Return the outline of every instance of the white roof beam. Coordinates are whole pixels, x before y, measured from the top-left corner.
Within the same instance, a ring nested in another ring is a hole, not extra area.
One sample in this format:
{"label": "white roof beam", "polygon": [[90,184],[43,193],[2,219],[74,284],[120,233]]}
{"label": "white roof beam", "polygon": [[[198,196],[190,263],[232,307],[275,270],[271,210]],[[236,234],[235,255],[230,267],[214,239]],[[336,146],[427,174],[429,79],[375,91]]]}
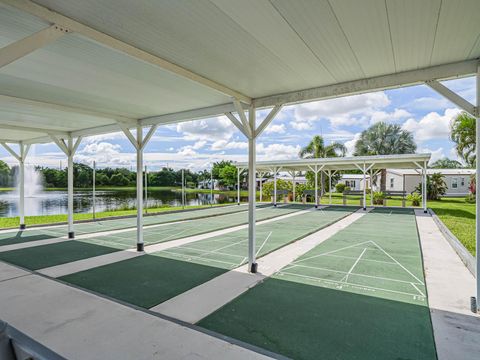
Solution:
{"label": "white roof beam", "polygon": [[431,80],[426,82],[427,87],[428,86],[438,93],[446,98],[454,104],[468,113],[475,117],[476,115],[476,107],[472,104],[439,82],[435,80]]}
{"label": "white roof beam", "polygon": [[68,30],[57,25],[53,25],[6,46],[0,49],[0,68],[1,68],[31,53],[36,50],[45,46],[53,42],[68,32]]}
{"label": "white roof beam", "polygon": [[251,98],[239,92],[173,63],[135,47],[81,23],[28,0],[0,0],[1,2],[51,23],[68,29],[73,32],[77,33],[106,46],[126,54],[132,57],[155,66],[192,81],[214,90],[225,95],[233,97],[247,104],[251,103]]}
{"label": "white roof beam", "polygon": [[260,136],[267,126],[272,122],[275,117],[281,110],[283,106],[284,105],[275,105],[274,107],[265,118],[261,123],[256,130],[256,134],[255,135],[256,137]]}
{"label": "white roof beam", "polygon": [[132,126],[136,126],[136,120],[131,118],[119,115],[106,113],[93,110],[74,107],[39,101],[28,99],[4,95],[0,95],[0,104],[5,103],[27,107],[31,107],[65,112],[69,112],[79,114],[90,116],[105,118],[132,124]]}
{"label": "white roof beam", "polygon": [[64,136],[68,135],[68,131],[62,131],[49,129],[34,127],[19,126],[15,125],[5,124],[0,123],[0,129],[12,130],[30,132],[37,132],[47,134],[66,135]]}
{"label": "white roof beam", "polygon": [[254,99],[254,104],[256,108],[263,108],[283,104],[292,104],[311,101],[351,95],[379,90],[382,90],[424,83],[429,80],[448,79],[467,76],[476,73],[477,69],[478,60],[471,60],[441,65],[375,77],[357,80],[314,88],[280,94],[263,97]]}
{"label": "white roof beam", "polygon": [[[222,115],[227,112],[231,112],[235,111],[233,103],[228,103],[219,105],[191,110],[168,114],[149,117],[143,118],[139,120],[142,126],[155,125],[169,124],[176,123],[183,121],[195,120],[199,119],[212,117]],[[245,106],[241,106],[245,109]]]}

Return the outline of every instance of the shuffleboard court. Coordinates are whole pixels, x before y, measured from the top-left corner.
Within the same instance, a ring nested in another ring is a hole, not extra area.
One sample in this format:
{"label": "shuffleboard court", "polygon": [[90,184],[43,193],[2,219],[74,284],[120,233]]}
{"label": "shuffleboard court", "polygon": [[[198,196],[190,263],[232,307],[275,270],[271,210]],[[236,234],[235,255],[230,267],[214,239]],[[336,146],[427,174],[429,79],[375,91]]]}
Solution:
{"label": "shuffleboard court", "polygon": [[272,278],[255,287],[199,322],[200,326],[295,359],[400,359],[425,360],[436,359],[436,354],[423,274],[423,267],[415,217],[412,210],[376,209],[319,245],[284,268]]}
{"label": "shuffleboard court", "polygon": [[[228,214],[206,218],[194,219],[179,223],[165,223],[165,226],[144,229],[144,243],[148,245],[206,233],[249,223],[248,222],[248,213],[244,211],[236,213]],[[135,244],[136,228],[129,231],[113,234],[100,235],[92,238],[86,239],[84,241],[101,245],[123,248],[132,248]],[[280,207],[266,206],[256,210],[256,221],[261,221],[296,212],[309,207],[294,205]]]}
{"label": "shuffleboard court", "polygon": [[[135,243],[136,229],[124,233],[100,236],[82,240],[69,240],[58,243],[43,245],[27,248],[0,252],[0,260],[24,267],[31,270],[35,270],[67,263],[134,247]],[[191,220],[180,223],[167,223],[163,226],[144,230],[144,243],[149,244],[168,241],[177,239],[243,224],[247,222],[247,212],[237,212],[229,214]],[[257,217],[258,221],[277,217],[298,211],[303,207],[295,206],[275,207],[271,206],[257,209]]]}
{"label": "shuffleboard court", "polygon": [[[127,260],[64,276],[59,279],[96,292],[133,304],[146,308],[150,308],[243,264],[247,261],[248,236],[246,230],[241,230],[231,233],[195,242],[190,244]],[[319,230],[337,221],[353,212],[355,208],[332,207],[321,210],[314,210],[304,213],[300,216],[294,216],[269,223],[256,226],[257,236],[256,250],[259,257]]]}
{"label": "shuffleboard court", "polygon": [[[144,218],[144,226],[178,221],[184,220],[197,219],[240,212],[246,212],[247,206],[227,205],[201,209],[196,209],[146,216]],[[9,231],[0,233],[0,246],[39,240],[43,240],[67,236],[68,227],[64,225],[60,226],[41,228],[27,229],[23,231]],[[77,223],[74,228],[76,235],[131,228],[136,226],[136,217],[129,217],[120,219],[105,219],[92,222]],[[257,206],[259,208],[267,206],[265,203]]]}

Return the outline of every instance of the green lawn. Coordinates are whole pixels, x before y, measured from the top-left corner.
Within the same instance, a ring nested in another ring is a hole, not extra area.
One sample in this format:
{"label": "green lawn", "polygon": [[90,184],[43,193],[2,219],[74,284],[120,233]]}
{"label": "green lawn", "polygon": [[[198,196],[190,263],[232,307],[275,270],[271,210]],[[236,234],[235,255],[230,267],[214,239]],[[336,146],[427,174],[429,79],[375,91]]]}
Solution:
{"label": "green lawn", "polygon": [[[27,226],[32,225],[49,224],[67,222],[67,214],[60,214],[58,215],[30,216],[25,216],[25,222]],[[96,219],[106,218],[110,217],[121,216],[136,215],[136,209],[130,210],[116,210],[96,213]],[[6,218],[0,218],[0,228],[10,228],[19,226],[19,217],[10,217]],[[164,206],[166,207],[152,208],[148,208],[148,213],[156,213],[169,211],[182,210],[182,207]],[[74,221],[85,220],[92,220],[93,216],[92,213],[78,213],[74,214]],[[184,210],[198,208],[211,207],[211,205],[198,205],[194,206],[186,206]],[[212,206],[223,206],[226,204],[216,204]]]}
{"label": "green lawn", "polygon": [[430,201],[428,205],[438,216],[441,220],[474,257],[476,253],[475,244],[475,204],[470,204],[465,202],[464,198],[445,198],[439,201]]}

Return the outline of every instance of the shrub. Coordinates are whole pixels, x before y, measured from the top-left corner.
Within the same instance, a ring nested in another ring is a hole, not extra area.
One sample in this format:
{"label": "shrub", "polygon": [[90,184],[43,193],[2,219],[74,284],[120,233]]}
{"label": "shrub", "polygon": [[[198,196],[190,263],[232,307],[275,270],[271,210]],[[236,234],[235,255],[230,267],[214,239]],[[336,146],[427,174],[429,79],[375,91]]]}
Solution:
{"label": "shrub", "polygon": [[376,191],[378,192],[374,192],[373,197],[373,203],[376,205],[383,205],[383,201],[385,198],[385,193],[384,193],[380,191]]}
{"label": "shrub", "polygon": [[[263,196],[268,197],[269,197],[273,196],[274,190],[274,183],[273,181],[269,181],[264,184],[262,188]],[[280,190],[287,190],[292,191],[293,186],[291,181],[287,181],[282,179],[277,179],[277,191]],[[298,185],[297,185],[296,190],[297,192],[298,186]]]}
{"label": "shrub", "polygon": [[338,193],[342,193],[344,192],[346,187],[345,183],[337,183],[335,186],[336,192]]}
{"label": "shrub", "polygon": [[421,195],[417,192],[413,192],[407,196],[407,200],[410,201],[412,206],[420,206],[421,201],[422,199]]}
{"label": "shrub", "polygon": [[471,204],[475,204],[476,200],[475,194],[469,193],[471,194],[468,194],[465,198],[465,202]]}
{"label": "shrub", "polygon": [[[440,200],[441,196],[446,194],[447,186],[444,179],[446,177],[440,173],[436,173],[427,176],[427,200]],[[415,192],[422,193],[422,182],[415,188]]]}

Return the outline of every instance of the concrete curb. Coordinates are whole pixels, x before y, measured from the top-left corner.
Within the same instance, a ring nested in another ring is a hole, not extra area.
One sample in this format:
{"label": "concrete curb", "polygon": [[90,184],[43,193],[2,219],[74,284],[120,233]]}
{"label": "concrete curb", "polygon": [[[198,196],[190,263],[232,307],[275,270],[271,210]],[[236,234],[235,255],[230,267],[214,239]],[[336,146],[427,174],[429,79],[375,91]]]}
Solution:
{"label": "concrete curb", "polygon": [[435,213],[432,209],[429,209],[430,215],[431,213],[433,219],[448,242],[460,258],[472,275],[475,277],[476,271],[476,263],[475,258],[471,254],[463,245],[457,238],[446,226]]}

